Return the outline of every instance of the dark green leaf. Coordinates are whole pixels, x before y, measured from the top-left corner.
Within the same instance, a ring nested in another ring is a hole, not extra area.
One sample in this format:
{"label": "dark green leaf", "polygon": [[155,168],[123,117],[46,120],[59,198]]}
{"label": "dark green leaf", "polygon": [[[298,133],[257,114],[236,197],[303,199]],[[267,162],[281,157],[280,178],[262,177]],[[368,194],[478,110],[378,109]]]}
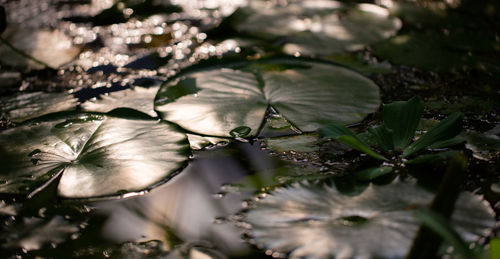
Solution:
{"label": "dark green leaf", "polygon": [[392,167],[378,167],[376,168],[371,168],[356,172],[355,175],[357,180],[364,181],[369,181],[381,176],[391,173],[393,169]]}
{"label": "dark green leaf", "polygon": [[184,96],[192,94],[195,94],[202,89],[195,87],[197,86],[196,82],[196,78],[191,78],[189,77],[178,81],[176,85],[169,86],[166,90],[158,94],[157,98],[165,101],[156,101],[157,104],[166,104],[174,101]]}
{"label": "dark green leaf", "polygon": [[432,149],[437,149],[451,147],[462,143],[466,141],[462,136],[458,136],[445,140],[436,142],[428,147]]}
{"label": "dark green leaf", "polygon": [[438,234],[448,243],[454,247],[459,254],[465,258],[477,258],[468,248],[466,243],[460,236],[452,227],[449,223],[449,220],[447,220],[440,215],[434,212],[427,210],[422,209],[415,212],[415,217],[419,219],[423,224]]}
{"label": "dark green leaf", "polygon": [[383,115],[384,125],[387,129],[392,130],[394,149],[402,150],[408,146],[413,139],[424,108],[423,105],[418,97],[414,97],[405,102],[394,102],[383,107]]}
{"label": "dark green leaf", "polygon": [[385,151],[393,150],[394,149],[393,136],[393,132],[383,125],[379,125],[379,126],[369,128],[369,132],[374,136],[376,140],[378,145]]}
{"label": "dark green leaf", "polygon": [[372,150],[372,149],[354,134],[354,133],[344,126],[340,124],[329,124],[319,129],[319,133],[322,137],[335,139],[359,151],[363,152],[372,157],[381,160],[388,160],[388,159]]}
{"label": "dark green leaf", "polygon": [[404,149],[403,157],[407,157],[435,143],[451,139],[458,135],[462,129],[462,121],[463,115],[459,113],[454,113],[449,116],[443,120],[441,122],[419,138],[419,139]]}
{"label": "dark green leaf", "polygon": [[441,153],[422,155],[417,157],[406,162],[406,164],[419,164],[432,163],[440,161],[445,161],[449,159],[454,155],[458,153],[458,151],[447,151],[445,152],[439,152]]}
{"label": "dark green leaf", "polygon": [[492,238],[490,241],[490,258],[500,258],[500,238]]}

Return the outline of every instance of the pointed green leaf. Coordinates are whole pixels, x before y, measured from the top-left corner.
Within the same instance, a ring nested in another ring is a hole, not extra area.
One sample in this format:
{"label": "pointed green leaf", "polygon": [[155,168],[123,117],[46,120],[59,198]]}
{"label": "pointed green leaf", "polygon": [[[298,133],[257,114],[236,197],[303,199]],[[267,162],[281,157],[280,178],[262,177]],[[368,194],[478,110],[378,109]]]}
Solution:
{"label": "pointed green leaf", "polygon": [[402,150],[408,146],[412,142],[424,108],[423,105],[418,97],[414,97],[405,102],[394,102],[383,107],[383,116],[384,126],[388,129],[392,131],[394,148]]}
{"label": "pointed green leaf", "polygon": [[452,151],[441,152],[434,154],[421,155],[413,159],[407,161],[406,164],[419,164],[432,163],[440,161],[445,161],[449,159],[459,152],[457,151],[452,150]]}
{"label": "pointed green leaf", "polygon": [[380,125],[375,127],[371,127],[367,130],[376,137],[375,138],[379,146],[385,151],[393,150],[394,149],[393,138],[393,132],[383,125]]}
{"label": "pointed green leaf", "polygon": [[436,213],[426,209],[416,210],[414,215],[418,219],[426,226],[438,234],[448,243],[454,247],[459,254],[465,258],[477,258],[468,247],[466,243],[460,236],[453,228],[450,224],[448,220]]}
{"label": "pointed green leaf", "polygon": [[490,258],[500,258],[500,238],[496,237],[498,238],[492,238],[490,241]]}
{"label": "pointed green leaf", "polygon": [[463,115],[459,113],[454,113],[449,116],[443,120],[437,125],[423,135],[416,141],[407,147],[403,152],[403,157],[407,157],[435,143],[451,139],[458,135],[462,130],[462,121]]}
{"label": "pointed green leaf", "polygon": [[364,181],[369,181],[381,176],[391,173],[393,169],[392,167],[377,167],[375,168],[371,168],[356,172],[355,175],[357,180]]}
{"label": "pointed green leaf", "polygon": [[188,143],[185,135],[169,124],[155,120],[119,117],[101,114],[83,113],[72,113],[68,114],[58,114],[25,124],[0,132],[0,162],[2,166],[0,173],[0,193],[28,194],[41,187],[59,172],[63,170],[57,189],[59,195],[64,197],[79,198],[113,195],[126,192],[141,191],[171,176],[184,165],[188,158]]}
{"label": "pointed green leaf", "polygon": [[366,144],[354,134],[354,133],[344,126],[339,124],[329,124],[319,129],[319,133],[322,137],[329,138],[333,138],[359,151],[363,152],[372,157],[381,160],[388,160],[388,159],[374,151]]}

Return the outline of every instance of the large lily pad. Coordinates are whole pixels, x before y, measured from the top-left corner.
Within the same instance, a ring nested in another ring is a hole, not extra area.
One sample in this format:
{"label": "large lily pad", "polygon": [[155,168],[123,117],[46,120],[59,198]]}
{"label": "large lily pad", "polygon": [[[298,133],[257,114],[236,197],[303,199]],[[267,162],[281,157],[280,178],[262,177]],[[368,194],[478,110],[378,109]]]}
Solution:
{"label": "large lily pad", "polygon": [[[336,122],[346,124],[359,122],[369,113],[376,111],[379,105],[379,89],[372,81],[355,72],[333,64],[301,59],[274,59],[258,62],[249,62],[238,66],[230,65],[188,73],[166,82],[160,90],[156,98],[155,109],[163,119],[173,122],[188,130],[201,134],[228,137],[233,129],[241,127],[249,127],[248,136],[257,135],[269,105],[301,131],[313,131],[328,122]],[[184,89],[175,92],[171,89]]]}
{"label": "large lily pad", "polygon": [[46,66],[55,69],[73,60],[80,53],[80,48],[73,45],[71,39],[62,32],[57,30],[52,31],[44,29],[16,28],[13,27],[4,33],[4,36],[10,44],[19,50],[32,57],[32,59],[15,51],[4,43],[0,43],[0,60],[4,63],[12,66],[27,67],[35,69],[42,69]]}
{"label": "large lily pad", "polygon": [[143,190],[165,179],[181,168],[188,158],[188,144],[185,134],[181,133],[174,127],[164,122],[134,118],[115,117],[101,114],[81,113],[77,114],[55,115],[44,120],[39,120],[0,132],[0,159],[2,166],[0,177],[0,192],[7,193],[27,194],[39,189],[54,179],[60,179],[57,188],[58,194],[64,197],[81,198],[111,195],[127,192]]}
{"label": "large lily pad", "polygon": [[247,16],[235,25],[237,31],[271,39],[285,38],[284,51],[289,54],[299,53],[307,55],[322,55],[363,49],[366,45],[391,37],[401,28],[401,22],[398,18],[392,17],[387,9],[371,4],[348,5],[335,1],[312,0],[314,1],[300,1],[289,4],[285,7],[279,6],[271,7],[258,1],[243,11]]}
{"label": "large lily pad", "polygon": [[19,94],[13,97],[11,96],[4,97],[0,99],[0,112],[12,121],[19,122],[54,112],[76,109],[77,103],[77,99],[70,94],[64,93],[55,93],[33,92],[31,93],[25,93]]}
{"label": "large lily pad", "polygon": [[[251,225],[251,234],[259,246],[280,253],[290,253],[290,258],[403,258],[408,251],[420,223],[413,215],[416,209],[428,206],[433,198],[433,194],[411,182],[398,181],[384,186],[371,185],[358,195],[341,193],[334,187],[327,185],[315,185],[308,183],[295,184],[290,187],[276,189],[264,198],[255,203],[246,216],[245,221]],[[488,229],[494,226],[495,222],[491,208],[487,207],[478,197],[468,193],[461,193],[452,218],[453,225],[466,241],[473,241],[486,234]]]}

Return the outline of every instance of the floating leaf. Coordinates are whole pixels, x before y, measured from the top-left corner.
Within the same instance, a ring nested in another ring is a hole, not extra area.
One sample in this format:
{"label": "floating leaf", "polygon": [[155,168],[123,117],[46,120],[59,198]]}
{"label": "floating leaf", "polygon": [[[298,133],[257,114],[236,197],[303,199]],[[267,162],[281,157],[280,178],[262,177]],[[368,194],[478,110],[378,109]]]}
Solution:
{"label": "floating leaf", "polygon": [[496,158],[500,153],[500,137],[495,134],[489,134],[489,132],[481,133],[473,131],[468,131],[460,135],[466,142],[466,148],[472,151],[474,157],[478,159],[487,161]]}
{"label": "floating leaf", "polygon": [[374,151],[366,144],[351,131],[343,125],[335,124],[329,124],[319,129],[319,133],[322,137],[329,138],[333,138],[357,150],[365,153],[377,159],[382,160],[388,160],[388,159]]}
{"label": "floating leaf", "polygon": [[127,192],[143,190],[165,179],[181,168],[186,161],[188,145],[185,135],[177,131],[175,127],[163,122],[135,118],[115,117],[108,115],[85,113],[56,115],[0,132],[0,159],[3,168],[0,174],[0,192],[26,194],[44,186],[44,183],[55,177],[60,177],[57,191],[61,197],[82,198],[111,195]]}
{"label": "floating leaf", "polygon": [[[401,64],[438,72],[453,72],[458,73],[473,70],[496,77],[500,69],[499,64],[489,57],[481,53],[489,53],[495,50],[495,41],[484,40],[490,45],[486,47],[481,47],[477,40],[474,39],[487,37],[485,33],[457,33],[445,34],[429,32],[421,33],[412,33],[399,35],[386,41],[375,44],[373,48],[373,53],[379,57],[386,59],[395,64]],[[466,41],[473,41],[471,44]]]}
{"label": "floating leaf", "polygon": [[11,96],[5,97],[0,99],[0,112],[12,121],[18,122],[55,112],[75,109],[77,104],[77,99],[71,95],[66,93],[54,93],[34,92],[32,93],[25,93],[19,94],[13,97]]}
{"label": "floating leaf", "polygon": [[[52,31],[44,29],[12,28],[3,33],[8,43],[2,42],[0,45],[0,61],[11,66],[18,66],[23,67],[27,66],[34,69],[42,69],[46,66],[55,69],[73,60],[80,53],[80,48],[72,45],[71,39],[62,32],[57,30]],[[18,52],[13,50],[12,46],[24,53],[24,56]],[[31,58],[27,57],[26,54],[30,56]],[[10,44],[11,46],[6,46]]]}
{"label": "floating leaf", "polygon": [[300,134],[302,135],[289,136],[272,138],[268,138],[264,139],[265,146],[276,152],[287,152],[291,151],[308,153],[315,152],[319,152],[319,146],[317,143],[319,139],[316,134]]}
{"label": "floating leaf", "polygon": [[42,246],[51,244],[54,245],[64,242],[70,235],[79,231],[79,227],[71,224],[62,217],[60,216],[56,216],[48,220],[49,219],[33,218],[23,218],[23,223],[10,226],[3,230],[0,235],[1,247],[5,249],[10,249],[21,248],[27,251],[40,249]]}
{"label": "floating leaf", "polygon": [[[384,186],[370,184],[360,195],[343,194],[334,187],[327,185],[314,185],[310,183],[296,183],[290,187],[274,189],[264,198],[258,200],[248,212],[244,220],[251,226],[250,233],[258,246],[279,253],[289,253],[289,258],[402,258],[407,254],[420,222],[412,215],[416,209],[427,207],[432,201],[434,194],[411,182],[398,181]],[[476,196],[469,193],[462,193],[458,201],[451,221],[464,240],[473,241],[486,234],[495,223],[492,210]]]}
{"label": "floating leaf", "polygon": [[299,53],[307,55],[322,55],[363,49],[367,45],[388,38],[396,33],[401,26],[400,19],[391,16],[386,8],[370,4],[348,5],[335,1],[302,1],[291,3],[284,7],[280,6],[272,7],[258,2],[250,8],[245,9],[246,18],[236,23],[235,27],[238,32],[251,34],[269,39],[276,39],[281,37],[285,39],[284,51],[289,54]]}
{"label": "floating leaf", "polygon": [[82,108],[87,111],[102,112],[109,112],[117,108],[129,108],[137,110],[147,114],[153,117],[158,116],[154,110],[154,99],[159,87],[144,88],[142,87],[135,87],[133,88],[111,93],[107,95],[100,96],[97,100],[91,100],[87,101],[82,104]]}
{"label": "floating leaf", "polygon": [[454,113],[449,116],[441,121],[434,127],[410,145],[404,149],[402,156],[407,157],[435,143],[447,140],[455,137],[461,132],[462,128],[462,119],[463,115],[459,113]]}
{"label": "floating leaf", "polygon": [[423,105],[418,97],[414,97],[406,102],[394,102],[384,106],[383,111],[384,126],[388,129],[392,131],[393,143],[395,148],[402,150],[408,146],[412,142],[424,108]]}
{"label": "floating leaf", "polygon": [[[267,109],[269,105],[301,131],[313,131],[328,122],[353,123],[362,120],[365,115],[376,110],[379,104],[379,91],[377,86],[370,80],[350,70],[327,63],[322,63],[309,60],[291,59],[276,59],[238,64],[241,70],[225,68],[216,68],[187,73],[178,78],[166,82],[160,89],[155,101],[155,108],[162,118],[175,123],[188,130],[204,135],[208,135],[230,137],[230,131],[238,127],[243,126],[250,128],[249,136],[255,136],[261,127]],[[195,93],[183,96],[170,96],[168,88],[177,86],[181,80],[189,80],[196,83],[196,89],[202,89]]]}
{"label": "floating leaf", "polygon": [[445,161],[451,158],[456,154],[459,152],[457,151],[452,150],[452,151],[441,152],[434,154],[429,154],[421,155],[413,159],[407,161],[406,164],[427,164],[436,162],[441,161]]}

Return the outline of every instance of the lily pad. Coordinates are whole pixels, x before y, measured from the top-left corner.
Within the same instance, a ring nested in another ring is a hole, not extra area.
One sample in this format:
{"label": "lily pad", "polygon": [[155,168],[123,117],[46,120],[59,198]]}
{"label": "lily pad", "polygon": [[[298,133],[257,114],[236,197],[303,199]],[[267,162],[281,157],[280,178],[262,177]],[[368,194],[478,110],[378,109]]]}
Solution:
{"label": "lily pad", "polygon": [[363,49],[367,45],[393,36],[401,27],[401,21],[397,18],[390,15],[388,10],[382,7],[370,4],[347,5],[336,1],[328,1],[317,0],[313,1],[300,1],[292,3],[284,7],[280,6],[271,7],[261,2],[253,3],[252,7],[245,9],[246,17],[234,26],[239,33],[246,33],[269,39],[285,38],[284,51],[289,54],[299,53],[306,55],[322,55]]}
{"label": "lily pad", "polygon": [[[155,103],[155,109],[163,119],[173,122],[190,131],[204,135],[229,137],[232,130],[241,127],[251,128],[248,136],[257,136],[267,110],[270,106],[301,131],[312,131],[329,122],[336,122],[346,124],[359,122],[369,113],[376,111],[380,103],[378,87],[372,81],[353,71],[328,63],[302,59],[283,58],[260,61],[235,64],[187,73],[177,78],[167,81],[159,90]],[[195,84],[197,91],[180,97],[170,95],[168,89],[176,86],[183,81],[188,81]]]}
{"label": "lily pad", "polygon": [[[257,201],[249,211],[244,219],[251,227],[251,234],[259,247],[280,253],[289,253],[290,258],[403,258],[409,249],[420,223],[413,215],[414,211],[430,204],[434,195],[414,183],[397,180],[396,182],[383,186],[371,184],[361,193],[356,195],[342,193],[334,187],[325,184],[315,185],[307,182],[294,184],[289,187],[276,189],[264,198]],[[479,198],[469,193],[461,193],[451,220],[455,228],[465,241],[473,241],[486,234],[495,223],[492,210]]]}
{"label": "lily pad", "polygon": [[318,152],[320,148],[318,144],[319,140],[319,136],[315,134],[301,134],[303,135],[288,136],[273,138],[267,138],[263,140],[267,148],[269,148],[275,152],[286,152],[290,151],[310,153],[313,152]]}
{"label": "lily pad", "polygon": [[[80,48],[73,45],[71,39],[62,32],[57,30],[36,29],[24,28],[16,28],[12,27],[4,32],[4,38],[6,38],[9,44],[24,53],[23,55],[15,51],[4,42],[0,43],[0,61],[11,66],[22,67],[26,66],[33,69],[42,69],[46,66],[55,69],[73,60],[80,53]],[[26,54],[32,57],[28,58]]]}
{"label": "lily pad", "polygon": [[13,97],[9,96],[0,99],[0,112],[12,121],[18,122],[55,112],[75,109],[77,105],[77,99],[71,95],[66,93],[54,93],[35,92],[31,93],[25,93],[19,94]]}
{"label": "lily pad", "polygon": [[87,101],[82,104],[82,108],[87,111],[104,112],[109,112],[115,109],[120,108],[129,108],[137,110],[147,114],[153,117],[157,116],[153,106],[155,96],[159,88],[160,87],[143,88],[145,87],[135,87],[133,88],[111,93],[107,95],[103,95],[99,97],[95,100],[91,100]]}
{"label": "lily pad", "polygon": [[50,117],[31,122],[0,132],[0,159],[3,168],[0,174],[0,193],[28,194],[45,187],[46,183],[59,179],[57,190],[59,196],[71,198],[83,198],[112,195],[143,190],[170,177],[183,166],[188,158],[188,145],[186,136],[168,123],[138,118],[115,117],[110,115],[86,113],[72,113],[68,114],[56,114]]}

